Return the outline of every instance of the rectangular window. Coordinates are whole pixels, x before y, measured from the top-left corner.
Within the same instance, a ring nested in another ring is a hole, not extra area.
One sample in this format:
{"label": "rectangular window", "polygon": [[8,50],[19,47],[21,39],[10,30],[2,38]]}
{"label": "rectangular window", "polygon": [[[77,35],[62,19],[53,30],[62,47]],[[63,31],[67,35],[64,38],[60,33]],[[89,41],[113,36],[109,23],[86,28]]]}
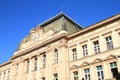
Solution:
{"label": "rectangular window", "polygon": [[85,76],[85,80],[90,80],[90,72],[89,68],[85,69],[84,70]]}
{"label": "rectangular window", "polygon": [[107,37],[106,38],[107,49],[109,50],[113,49],[113,44],[111,36]]}
{"label": "rectangular window", "polygon": [[87,45],[84,45],[82,46],[83,50],[83,56],[88,56],[88,54]]}
{"label": "rectangular window", "polygon": [[101,52],[100,51],[99,43],[100,42],[96,41],[92,43],[94,43],[94,50],[96,54]]}
{"label": "rectangular window", "polygon": [[27,62],[27,68],[26,72],[29,73],[29,65],[30,63],[28,59]]}
{"label": "rectangular window", "polygon": [[11,79],[10,78],[10,71],[8,71],[8,73],[7,80]]}
{"label": "rectangular window", "polygon": [[35,59],[34,68],[34,70],[37,70],[37,65],[38,61],[36,57]]}
{"label": "rectangular window", "polygon": [[1,73],[0,75],[0,80],[1,80]]}
{"label": "rectangular window", "polygon": [[57,63],[58,63],[58,49],[55,49],[54,52],[54,62]]}
{"label": "rectangular window", "polygon": [[77,51],[75,47],[74,49],[72,49],[73,56],[73,60],[77,60]]}
{"label": "rectangular window", "polygon": [[46,55],[44,53],[43,58],[43,68],[47,67],[46,66]]}
{"label": "rectangular window", "polygon": [[118,75],[118,71],[116,62],[111,62],[113,63],[110,63],[111,70],[113,77],[116,77]]}
{"label": "rectangular window", "polygon": [[42,80],[45,80],[45,77],[43,77]]}
{"label": "rectangular window", "polygon": [[103,70],[102,69],[102,65],[96,67],[97,69],[98,80],[104,80]]}
{"label": "rectangular window", "polygon": [[6,73],[4,72],[3,80],[5,80]]}
{"label": "rectangular window", "polygon": [[76,72],[73,72],[74,76],[74,80],[78,80],[78,71],[74,71]]}
{"label": "rectangular window", "polygon": [[58,80],[58,74],[56,72],[54,75],[54,80]]}
{"label": "rectangular window", "polygon": [[18,70],[19,64],[17,62],[16,69],[16,74],[18,74]]}

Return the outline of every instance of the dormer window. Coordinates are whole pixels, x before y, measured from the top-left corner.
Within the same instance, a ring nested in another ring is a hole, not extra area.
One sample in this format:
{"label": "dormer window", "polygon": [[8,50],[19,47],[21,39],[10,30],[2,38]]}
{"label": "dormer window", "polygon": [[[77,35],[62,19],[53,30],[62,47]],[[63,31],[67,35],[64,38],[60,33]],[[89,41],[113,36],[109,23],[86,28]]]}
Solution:
{"label": "dormer window", "polygon": [[33,41],[37,41],[38,37],[38,35],[35,35],[33,39]]}

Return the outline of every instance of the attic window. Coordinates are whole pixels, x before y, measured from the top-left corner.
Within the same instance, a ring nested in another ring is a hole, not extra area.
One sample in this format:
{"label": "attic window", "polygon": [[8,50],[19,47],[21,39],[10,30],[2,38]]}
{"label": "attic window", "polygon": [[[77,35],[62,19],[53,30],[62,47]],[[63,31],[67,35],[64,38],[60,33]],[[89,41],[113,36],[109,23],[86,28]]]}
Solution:
{"label": "attic window", "polygon": [[37,41],[38,37],[36,34],[33,39],[33,41]]}

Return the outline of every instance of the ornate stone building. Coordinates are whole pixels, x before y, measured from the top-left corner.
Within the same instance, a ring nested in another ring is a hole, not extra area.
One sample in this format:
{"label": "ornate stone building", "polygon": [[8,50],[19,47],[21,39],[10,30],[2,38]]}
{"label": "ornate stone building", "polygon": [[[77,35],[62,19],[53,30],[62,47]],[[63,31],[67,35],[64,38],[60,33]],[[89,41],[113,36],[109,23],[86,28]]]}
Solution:
{"label": "ornate stone building", "polygon": [[114,16],[95,24],[90,26],[86,28],[83,28],[73,20],[67,16],[63,13],[61,13],[46,21],[32,29],[31,30],[30,32],[20,43],[17,50],[7,63],[6,62],[0,65],[0,80],[115,80],[116,77],[119,77],[120,69],[120,14]]}

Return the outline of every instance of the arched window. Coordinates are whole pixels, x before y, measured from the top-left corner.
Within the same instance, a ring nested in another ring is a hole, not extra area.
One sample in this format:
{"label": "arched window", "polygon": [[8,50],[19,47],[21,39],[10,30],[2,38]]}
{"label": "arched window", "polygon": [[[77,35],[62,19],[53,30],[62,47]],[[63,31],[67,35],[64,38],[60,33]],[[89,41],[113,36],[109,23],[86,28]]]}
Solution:
{"label": "arched window", "polygon": [[54,52],[54,62],[57,63],[58,61],[58,49],[55,49]]}

